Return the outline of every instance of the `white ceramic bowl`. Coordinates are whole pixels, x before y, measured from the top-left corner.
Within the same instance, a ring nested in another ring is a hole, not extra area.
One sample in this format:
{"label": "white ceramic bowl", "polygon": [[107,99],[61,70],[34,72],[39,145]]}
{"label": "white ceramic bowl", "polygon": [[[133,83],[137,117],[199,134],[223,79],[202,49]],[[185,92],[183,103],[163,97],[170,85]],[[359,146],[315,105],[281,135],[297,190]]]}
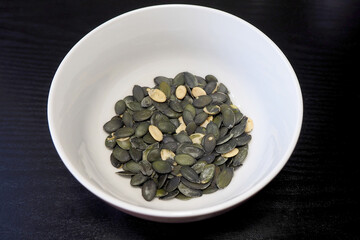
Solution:
{"label": "white ceramic bowl", "polygon": [[[186,5],[160,5],[132,11],[112,19],[93,30],[77,43],[66,56],[60,65],[53,79],[48,100],[48,119],[51,135],[56,148],[65,165],[81,184],[104,201],[125,212],[139,217],[156,221],[173,222],[193,221],[209,217],[228,210],[252,196],[272,180],[285,165],[295,146],[301,129],[303,108],[301,92],[297,78],[290,64],[284,55],[272,41],[254,26],[237,17],[221,11],[205,7]],[[213,74],[230,89],[232,99],[242,112],[253,119],[255,127],[253,131],[248,156],[243,166],[237,170],[231,183],[226,189],[188,201],[175,199],[168,201],[155,200],[148,202],[142,198],[140,189],[131,187],[128,179],[118,176],[109,161],[110,151],[104,147],[104,140],[107,135],[103,130],[103,124],[114,115],[114,103],[131,93],[133,85],[153,86],[153,78],[159,75],[173,77],[180,71],[188,71],[203,77],[207,74]]]}

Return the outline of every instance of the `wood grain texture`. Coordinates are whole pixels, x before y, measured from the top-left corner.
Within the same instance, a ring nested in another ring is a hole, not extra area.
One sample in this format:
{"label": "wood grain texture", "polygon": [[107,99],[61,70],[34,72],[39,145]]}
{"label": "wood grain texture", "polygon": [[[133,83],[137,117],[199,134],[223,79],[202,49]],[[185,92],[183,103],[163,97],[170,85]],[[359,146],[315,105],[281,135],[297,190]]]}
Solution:
{"label": "wood grain texture", "polygon": [[189,231],[198,239],[328,239],[359,239],[356,227],[359,222],[359,174],[357,151],[359,127],[357,118],[360,99],[358,86],[360,15],[360,1],[323,0],[319,1],[204,1],[187,1],[183,2],[212,7],[231,13],[253,24],[271,38],[283,51],[291,63],[298,77],[303,94],[304,106],[303,128],[295,150],[285,167],[274,180],[250,200],[229,212],[215,218],[188,224],[161,224],[138,219],[116,210],[101,201],[80,185],[64,166],[53,146],[48,129],[46,112],[48,92],[54,74],[62,59],[73,45],[96,26],[122,13],[145,6],[166,3],[165,1],[69,1],[0,1],[0,239],[137,239],[168,238],[175,233],[181,239],[188,238]]}

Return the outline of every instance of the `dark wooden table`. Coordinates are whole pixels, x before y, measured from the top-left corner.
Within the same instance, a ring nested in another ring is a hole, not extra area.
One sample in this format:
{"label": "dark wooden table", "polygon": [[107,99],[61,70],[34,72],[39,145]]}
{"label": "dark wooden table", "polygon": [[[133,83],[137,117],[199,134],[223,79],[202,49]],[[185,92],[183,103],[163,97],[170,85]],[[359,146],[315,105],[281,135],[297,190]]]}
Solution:
{"label": "dark wooden table", "polygon": [[285,167],[274,180],[250,200],[231,211],[215,218],[187,224],[167,224],[151,222],[133,217],[114,209],[90,193],[69,173],[56,152],[49,133],[46,114],[48,91],[54,74],[62,59],[74,44],[92,29],[115,16],[140,7],[166,3],[165,1],[69,1],[0,1],[0,239],[173,239],[321,239],[360,239],[357,228],[360,222],[359,199],[359,150],[359,88],[360,6],[360,1],[342,0],[288,1],[284,0],[248,1],[184,1],[188,3],[212,7],[231,13],[253,24],[271,38],[286,55],[294,68],[301,85],[304,103],[303,128],[296,148]]}

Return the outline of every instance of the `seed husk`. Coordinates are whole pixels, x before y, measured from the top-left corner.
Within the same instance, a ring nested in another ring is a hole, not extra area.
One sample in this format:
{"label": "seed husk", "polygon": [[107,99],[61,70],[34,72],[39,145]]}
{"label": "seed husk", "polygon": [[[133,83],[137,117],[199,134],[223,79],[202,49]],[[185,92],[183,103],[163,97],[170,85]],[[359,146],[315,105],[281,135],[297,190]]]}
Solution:
{"label": "seed husk", "polygon": [[222,171],[220,173],[216,179],[216,184],[219,189],[222,189],[228,186],[231,181],[233,177],[234,171],[234,169],[230,167],[224,167]]}
{"label": "seed husk", "polygon": [[160,160],[156,160],[158,161],[154,161],[152,164],[153,169],[158,173],[162,174],[169,173],[172,171],[172,168],[170,163],[166,161]]}
{"label": "seed husk", "polygon": [[190,155],[186,154],[176,154],[174,158],[177,163],[183,166],[192,166],[196,161],[196,159]]}
{"label": "seed husk", "polygon": [[108,133],[110,133],[114,132],[123,126],[123,121],[119,118],[115,118],[111,119],[111,120],[104,124],[103,129]]}
{"label": "seed husk", "polygon": [[150,179],[145,182],[142,187],[142,194],[143,198],[147,201],[151,201],[155,197],[157,189],[157,186],[154,180]]}
{"label": "seed husk", "polygon": [[116,102],[115,107],[115,112],[118,116],[119,115],[123,114],[126,109],[126,105],[124,100],[120,100]]}
{"label": "seed husk", "polygon": [[164,92],[158,89],[149,89],[151,88],[147,89],[148,94],[151,99],[156,102],[162,103],[166,101],[166,96]]}
{"label": "seed husk", "polygon": [[115,131],[114,136],[117,138],[124,138],[132,136],[135,132],[133,128],[127,127],[123,127]]}
{"label": "seed husk", "polygon": [[176,88],[175,95],[176,97],[181,100],[184,99],[185,95],[186,97],[187,91],[187,90],[185,86],[184,85],[180,85]]}
{"label": "seed husk", "polygon": [[194,107],[201,108],[202,108],[208,105],[212,102],[212,98],[210,96],[206,95],[201,95],[203,96],[200,96],[194,99],[193,103]]}
{"label": "seed husk", "polygon": [[154,139],[159,142],[162,141],[163,137],[163,135],[161,131],[160,132],[159,128],[153,125],[150,125],[148,129],[149,131],[149,132]]}
{"label": "seed husk", "polygon": [[202,196],[202,191],[197,189],[192,189],[186,186],[181,182],[180,183],[178,187],[178,190],[183,194],[188,197],[198,197]]}
{"label": "seed husk", "polygon": [[200,183],[200,178],[199,176],[194,169],[193,169],[189,166],[183,166],[180,170],[180,172],[184,178],[191,182],[196,183]]}

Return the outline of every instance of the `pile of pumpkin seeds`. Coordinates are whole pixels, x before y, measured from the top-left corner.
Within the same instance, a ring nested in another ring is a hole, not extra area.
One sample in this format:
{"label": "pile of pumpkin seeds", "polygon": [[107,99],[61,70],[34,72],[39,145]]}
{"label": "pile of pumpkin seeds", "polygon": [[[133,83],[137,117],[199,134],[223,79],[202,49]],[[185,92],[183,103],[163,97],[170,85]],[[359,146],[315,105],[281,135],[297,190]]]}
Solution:
{"label": "pile of pumpkin seeds", "polygon": [[227,87],[218,81],[214,75],[208,75],[203,78],[187,72],[181,72],[173,78],[159,76],[154,79],[155,86],[151,88],[134,85],[132,94],[115,103],[115,116],[102,127],[109,134],[105,141],[105,146],[111,150],[110,160],[112,165],[121,170],[115,173],[121,176],[130,177],[130,185],[141,187],[142,195],[145,200],[150,201],[156,197],[160,199],[188,199],[215,192],[228,186],[234,176],[234,171],[242,165],[248,153],[248,144],[251,139],[250,133],[253,128],[253,121],[242,114],[238,107],[232,104]]}

